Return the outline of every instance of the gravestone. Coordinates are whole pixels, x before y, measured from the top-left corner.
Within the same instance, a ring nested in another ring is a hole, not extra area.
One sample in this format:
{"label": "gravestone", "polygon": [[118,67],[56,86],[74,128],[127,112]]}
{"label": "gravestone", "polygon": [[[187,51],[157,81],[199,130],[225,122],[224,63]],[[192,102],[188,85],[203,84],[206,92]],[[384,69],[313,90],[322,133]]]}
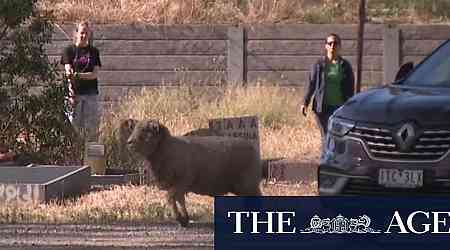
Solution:
{"label": "gravestone", "polygon": [[259,125],[258,118],[257,116],[246,116],[242,117],[220,118],[209,120],[209,129],[213,132],[225,136],[235,137],[239,137],[244,138],[251,141],[255,146],[259,155],[260,155]]}
{"label": "gravestone", "polygon": [[90,187],[90,168],[87,166],[59,166],[37,165],[30,165],[27,167],[22,166],[0,167],[0,204],[13,203],[25,204],[32,203],[32,204],[78,196],[89,191]]}

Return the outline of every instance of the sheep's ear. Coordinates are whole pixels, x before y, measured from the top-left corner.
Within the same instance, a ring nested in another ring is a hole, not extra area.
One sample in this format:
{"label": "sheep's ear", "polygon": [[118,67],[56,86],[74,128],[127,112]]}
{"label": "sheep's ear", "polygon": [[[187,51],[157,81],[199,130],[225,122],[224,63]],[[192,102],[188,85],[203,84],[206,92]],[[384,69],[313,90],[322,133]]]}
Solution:
{"label": "sheep's ear", "polygon": [[134,130],[135,126],[137,122],[137,120],[133,119],[129,118],[131,119],[127,119],[126,123],[128,128],[130,131]]}
{"label": "sheep's ear", "polygon": [[151,120],[148,127],[152,134],[155,135],[159,134],[159,123],[155,121],[152,120],[152,122]]}
{"label": "sheep's ear", "polygon": [[158,123],[159,127],[158,125],[158,134],[164,136],[170,135],[170,133],[167,127],[164,125],[160,123]]}
{"label": "sheep's ear", "polygon": [[151,133],[153,134],[151,135],[158,135],[160,131],[160,125],[158,121],[154,120],[148,120],[146,126],[146,131],[150,132]]}

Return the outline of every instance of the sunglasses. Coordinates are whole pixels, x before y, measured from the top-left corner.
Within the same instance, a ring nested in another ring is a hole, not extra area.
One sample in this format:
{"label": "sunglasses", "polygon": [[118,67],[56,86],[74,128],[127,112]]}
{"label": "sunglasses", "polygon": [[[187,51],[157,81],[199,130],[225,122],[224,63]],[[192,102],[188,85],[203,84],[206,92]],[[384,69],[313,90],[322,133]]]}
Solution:
{"label": "sunglasses", "polygon": [[332,42],[326,42],[327,45],[332,46],[333,45],[337,46],[338,44],[338,42],[334,41],[330,41]]}

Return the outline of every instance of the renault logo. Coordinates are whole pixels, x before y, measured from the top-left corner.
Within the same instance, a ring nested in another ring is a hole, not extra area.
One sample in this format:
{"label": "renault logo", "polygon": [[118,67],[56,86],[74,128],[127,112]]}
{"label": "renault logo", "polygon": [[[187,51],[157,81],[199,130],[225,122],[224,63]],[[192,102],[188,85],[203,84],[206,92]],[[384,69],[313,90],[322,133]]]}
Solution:
{"label": "renault logo", "polygon": [[407,123],[400,127],[400,128],[395,135],[398,147],[399,147],[400,151],[408,151],[412,147],[416,137],[416,133],[415,128],[412,124],[408,123]]}

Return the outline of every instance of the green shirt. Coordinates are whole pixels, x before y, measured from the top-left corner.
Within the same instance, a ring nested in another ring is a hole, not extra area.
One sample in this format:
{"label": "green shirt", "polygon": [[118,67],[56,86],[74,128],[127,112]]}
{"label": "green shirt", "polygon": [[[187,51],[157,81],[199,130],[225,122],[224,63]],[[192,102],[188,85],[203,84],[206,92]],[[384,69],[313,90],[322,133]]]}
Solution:
{"label": "green shirt", "polygon": [[338,63],[327,63],[325,71],[325,84],[326,82],[325,91],[325,101],[326,105],[333,106],[339,106],[343,104],[344,100],[342,90],[342,86],[341,88],[343,77],[342,66]]}

